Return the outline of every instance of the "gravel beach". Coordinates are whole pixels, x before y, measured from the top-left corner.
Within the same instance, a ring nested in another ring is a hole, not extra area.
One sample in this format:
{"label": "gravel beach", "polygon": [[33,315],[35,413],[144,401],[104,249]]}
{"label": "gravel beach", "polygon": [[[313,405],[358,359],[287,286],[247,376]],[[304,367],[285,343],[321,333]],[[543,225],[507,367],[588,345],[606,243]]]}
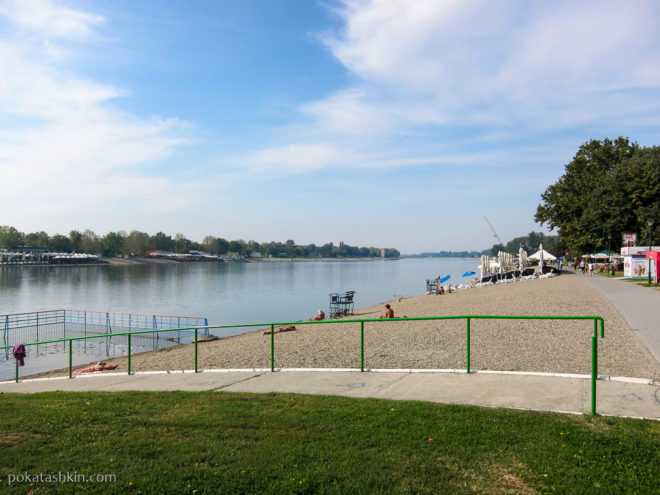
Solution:
{"label": "gravel beach", "polygon": [[[422,295],[390,301],[396,317],[467,315],[527,315],[602,316],[605,321],[605,339],[599,339],[599,374],[604,375],[649,378],[658,378],[660,367],[618,312],[599,291],[580,280],[581,276],[569,272],[554,278],[533,280],[462,290],[442,295]],[[591,370],[591,340],[594,330],[592,321],[494,320],[473,320],[471,324],[471,368],[479,370],[527,371],[590,374]],[[466,321],[458,320],[369,322],[365,324],[365,367],[375,369],[466,369]],[[275,333],[275,366],[279,368],[360,368],[360,323],[335,323],[297,325],[295,331]],[[199,369],[270,368],[270,337],[261,330],[199,344]],[[134,355],[131,361],[132,371],[179,370],[193,368],[193,344]],[[384,311],[384,304],[355,310],[354,318],[378,318]],[[106,362],[119,365],[118,371],[126,371],[127,358],[116,358]]]}

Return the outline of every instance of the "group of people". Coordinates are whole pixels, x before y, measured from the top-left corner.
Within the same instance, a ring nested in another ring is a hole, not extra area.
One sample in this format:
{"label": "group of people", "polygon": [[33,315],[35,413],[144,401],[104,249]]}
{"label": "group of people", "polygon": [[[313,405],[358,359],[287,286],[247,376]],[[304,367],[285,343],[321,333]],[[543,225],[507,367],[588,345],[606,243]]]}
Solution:
{"label": "group of people", "polygon": [[[391,304],[386,304],[385,307],[385,314],[381,315],[379,319],[387,319],[394,318],[394,312],[390,305]],[[320,309],[319,309],[316,316],[310,319],[310,321],[320,321],[325,319],[325,313]]]}
{"label": "group of people", "polygon": [[594,265],[592,262],[588,263],[585,262],[585,260],[581,260],[579,264],[578,266],[577,260],[574,263],[574,268],[577,272],[577,267],[579,266],[580,269],[583,275],[584,275],[587,270],[588,270],[590,278],[592,276],[593,276]]}

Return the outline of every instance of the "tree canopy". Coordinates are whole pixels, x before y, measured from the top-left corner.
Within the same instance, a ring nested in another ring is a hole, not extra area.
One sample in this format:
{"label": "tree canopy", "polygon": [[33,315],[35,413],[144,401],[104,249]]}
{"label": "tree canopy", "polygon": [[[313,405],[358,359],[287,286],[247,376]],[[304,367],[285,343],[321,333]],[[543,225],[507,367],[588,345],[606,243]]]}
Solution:
{"label": "tree canopy", "polygon": [[[541,195],[542,203],[538,206],[535,218],[541,225],[545,223],[558,231],[560,239],[572,253],[579,254],[608,248],[617,249],[621,246],[623,232],[636,232],[644,239],[648,239],[650,233],[654,240],[660,218],[660,147],[641,147],[635,143],[631,144],[627,138],[620,137],[615,140],[592,140],[582,145],[571,162],[565,165],[565,173]],[[651,230],[646,222],[652,218],[656,224]]]}

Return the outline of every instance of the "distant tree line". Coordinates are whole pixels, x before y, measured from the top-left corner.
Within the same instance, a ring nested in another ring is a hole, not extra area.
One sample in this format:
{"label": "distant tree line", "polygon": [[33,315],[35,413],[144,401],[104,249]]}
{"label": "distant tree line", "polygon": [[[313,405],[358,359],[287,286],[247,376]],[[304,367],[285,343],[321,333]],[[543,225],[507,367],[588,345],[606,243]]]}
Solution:
{"label": "distant tree line", "polygon": [[495,244],[487,254],[496,255],[501,251],[514,254],[518,253],[521,247],[530,255],[539,250],[541,243],[545,250],[559,257],[563,255],[566,246],[561,242],[559,236],[552,236],[539,232],[530,232],[527,236],[517,237],[505,244]]}
{"label": "distant tree line", "polygon": [[[571,162],[566,165],[564,174],[541,195],[542,203],[538,206],[535,219],[541,226],[545,223],[558,231],[561,242],[575,255],[607,249],[617,250],[622,246],[622,233],[637,233],[639,237],[638,244],[645,245],[650,241],[655,244],[658,239],[658,225],[660,221],[660,147],[641,147],[635,143],[631,144],[627,138],[620,137],[615,140],[592,140],[582,145]],[[653,220],[653,225],[649,225],[649,220]]]}
{"label": "distant tree line", "polygon": [[[110,232],[101,237],[90,230],[79,231],[73,230],[66,236],[58,234],[50,236],[44,231],[25,234],[10,226],[0,226],[0,248],[11,251],[21,246],[41,248],[51,252],[101,254],[106,257],[129,254],[141,256],[152,250],[159,250],[177,253],[187,253],[193,249],[219,255],[226,254],[234,254],[248,256],[252,253],[259,253],[263,256],[286,257],[379,257],[382,249],[373,247],[356,247],[340,242],[339,247],[330,242],[319,247],[314,244],[298,245],[291,239],[284,242],[263,242],[236,240],[228,240],[210,235],[205,237],[201,243],[189,240],[184,235],[179,233],[172,237],[162,232],[151,235],[135,230],[128,233],[122,231]],[[384,253],[387,258],[399,257],[400,253],[397,249],[387,248]]]}

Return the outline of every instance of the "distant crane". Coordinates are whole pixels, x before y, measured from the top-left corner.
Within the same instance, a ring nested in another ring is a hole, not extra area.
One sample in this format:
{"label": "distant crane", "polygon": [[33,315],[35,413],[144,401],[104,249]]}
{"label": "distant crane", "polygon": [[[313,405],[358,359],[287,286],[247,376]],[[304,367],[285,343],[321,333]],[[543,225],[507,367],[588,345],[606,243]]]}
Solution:
{"label": "distant crane", "polygon": [[486,216],[485,218],[484,216],[485,220],[486,221],[493,233],[495,238],[498,240],[499,244],[504,245],[503,241],[495,230],[493,226]]}

